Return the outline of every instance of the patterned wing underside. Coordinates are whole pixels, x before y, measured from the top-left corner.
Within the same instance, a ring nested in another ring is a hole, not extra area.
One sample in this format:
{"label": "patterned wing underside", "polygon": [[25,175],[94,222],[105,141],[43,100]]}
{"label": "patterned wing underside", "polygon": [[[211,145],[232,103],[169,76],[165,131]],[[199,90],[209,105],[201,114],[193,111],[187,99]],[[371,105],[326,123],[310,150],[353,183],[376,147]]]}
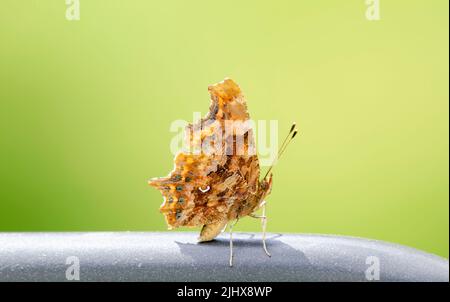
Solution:
{"label": "patterned wing underside", "polygon": [[[210,110],[207,116],[196,124],[191,124],[186,127],[186,137],[187,145],[192,151],[197,150],[203,145],[203,150],[217,150],[218,145],[223,152],[197,153],[193,152],[179,153],[175,158],[175,168],[167,177],[153,179],[148,183],[160,190],[165,200],[159,209],[165,216],[169,228],[181,226],[197,226],[235,218],[251,195],[255,195],[258,189],[259,171],[258,157],[250,150],[254,144],[254,139],[251,127],[244,123],[240,124],[228,133],[224,132],[227,121],[249,121],[249,116],[245,100],[238,85],[228,78],[227,80],[209,87],[211,98]],[[244,141],[243,152],[236,154],[238,150],[237,143]],[[214,140],[219,134],[223,134],[221,141]]]}

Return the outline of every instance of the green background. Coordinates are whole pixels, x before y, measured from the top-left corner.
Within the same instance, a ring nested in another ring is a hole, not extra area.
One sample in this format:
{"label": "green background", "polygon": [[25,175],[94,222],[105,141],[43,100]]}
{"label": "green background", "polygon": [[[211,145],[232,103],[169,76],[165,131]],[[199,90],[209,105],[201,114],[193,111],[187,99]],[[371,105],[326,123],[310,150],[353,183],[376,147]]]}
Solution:
{"label": "green background", "polygon": [[[366,6],[363,0],[253,1],[194,1],[81,0],[81,21],[65,20],[65,1],[49,0],[30,1],[2,0],[0,14],[0,187],[0,231],[167,230],[158,208],[162,201],[160,193],[146,185],[147,178],[166,175],[173,167],[169,144],[173,136],[169,131],[170,122],[177,119],[191,120],[193,111],[206,112],[209,106],[208,85],[230,76],[239,83],[248,99],[250,112],[254,120],[279,120],[280,136],[295,119],[301,128],[301,134],[276,168],[273,193],[268,199],[269,231],[323,233],[369,237],[408,245],[447,257],[449,252],[448,101],[448,1],[381,0],[381,21],[368,21],[365,17]],[[254,219],[243,219],[235,228],[240,231],[260,231],[260,224]]]}

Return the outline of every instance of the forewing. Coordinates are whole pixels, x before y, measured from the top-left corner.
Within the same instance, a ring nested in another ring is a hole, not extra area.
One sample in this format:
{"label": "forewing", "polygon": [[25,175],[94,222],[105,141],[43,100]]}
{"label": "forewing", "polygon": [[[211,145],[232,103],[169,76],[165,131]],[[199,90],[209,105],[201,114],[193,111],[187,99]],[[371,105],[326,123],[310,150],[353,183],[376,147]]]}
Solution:
{"label": "forewing", "polygon": [[197,226],[235,218],[240,209],[251,194],[255,194],[258,188],[259,170],[259,163],[254,148],[254,137],[245,99],[238,85],[229,78],[220,83],[208,87],[211,97],[211,103],[208,115],[196,124],[191,124],[186,127],[185,138],[188,152],[180,153],[174,158],[175,166],[173,171],[166,177],[151,180],[149,184],[159,189],[164,197],[164,201],[160,208],[161,212],[165,215],[169,227],[188,226]]}

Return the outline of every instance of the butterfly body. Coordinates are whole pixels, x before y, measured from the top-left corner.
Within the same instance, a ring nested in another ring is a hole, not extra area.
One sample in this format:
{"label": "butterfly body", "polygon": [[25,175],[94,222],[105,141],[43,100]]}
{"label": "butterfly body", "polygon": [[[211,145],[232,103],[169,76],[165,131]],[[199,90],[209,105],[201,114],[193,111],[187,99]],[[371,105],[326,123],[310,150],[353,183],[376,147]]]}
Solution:
{"label": "butterfly body", "polygon": [[159,210],[164,214],[169,228],[175,228],[181,226],[195,227],[203,226],[199,241],[209,241],[216,237],[225,227],[229,222],[251,214],[260,208],[265,197],[271,192],[272,178],[260,180],[260,168],[258,158],[254,151],[254,137],[248,114],[246,101],[238,85],[229,78],[220,83],[208,87],[211,97],[211,103],[208,115],[196,124],[187,125],[185,135],[189,152],[180,152],[175,157],[175,166],[172,172],[166,177],[152,179],[148,184],[160,190],[165,200]]}

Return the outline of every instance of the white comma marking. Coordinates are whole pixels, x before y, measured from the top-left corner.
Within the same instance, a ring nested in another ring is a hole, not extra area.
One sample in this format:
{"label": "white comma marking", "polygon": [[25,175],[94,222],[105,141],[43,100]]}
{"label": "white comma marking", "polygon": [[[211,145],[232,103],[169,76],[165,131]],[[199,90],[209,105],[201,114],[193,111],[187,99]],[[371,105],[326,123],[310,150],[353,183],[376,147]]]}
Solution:
{"label": "white comma marking", "polygon": [[210,186],[207,186],[206,189],[202,189],[200,186],[199,189],[202,193],[206,193],[207,192],[210,190]]}

